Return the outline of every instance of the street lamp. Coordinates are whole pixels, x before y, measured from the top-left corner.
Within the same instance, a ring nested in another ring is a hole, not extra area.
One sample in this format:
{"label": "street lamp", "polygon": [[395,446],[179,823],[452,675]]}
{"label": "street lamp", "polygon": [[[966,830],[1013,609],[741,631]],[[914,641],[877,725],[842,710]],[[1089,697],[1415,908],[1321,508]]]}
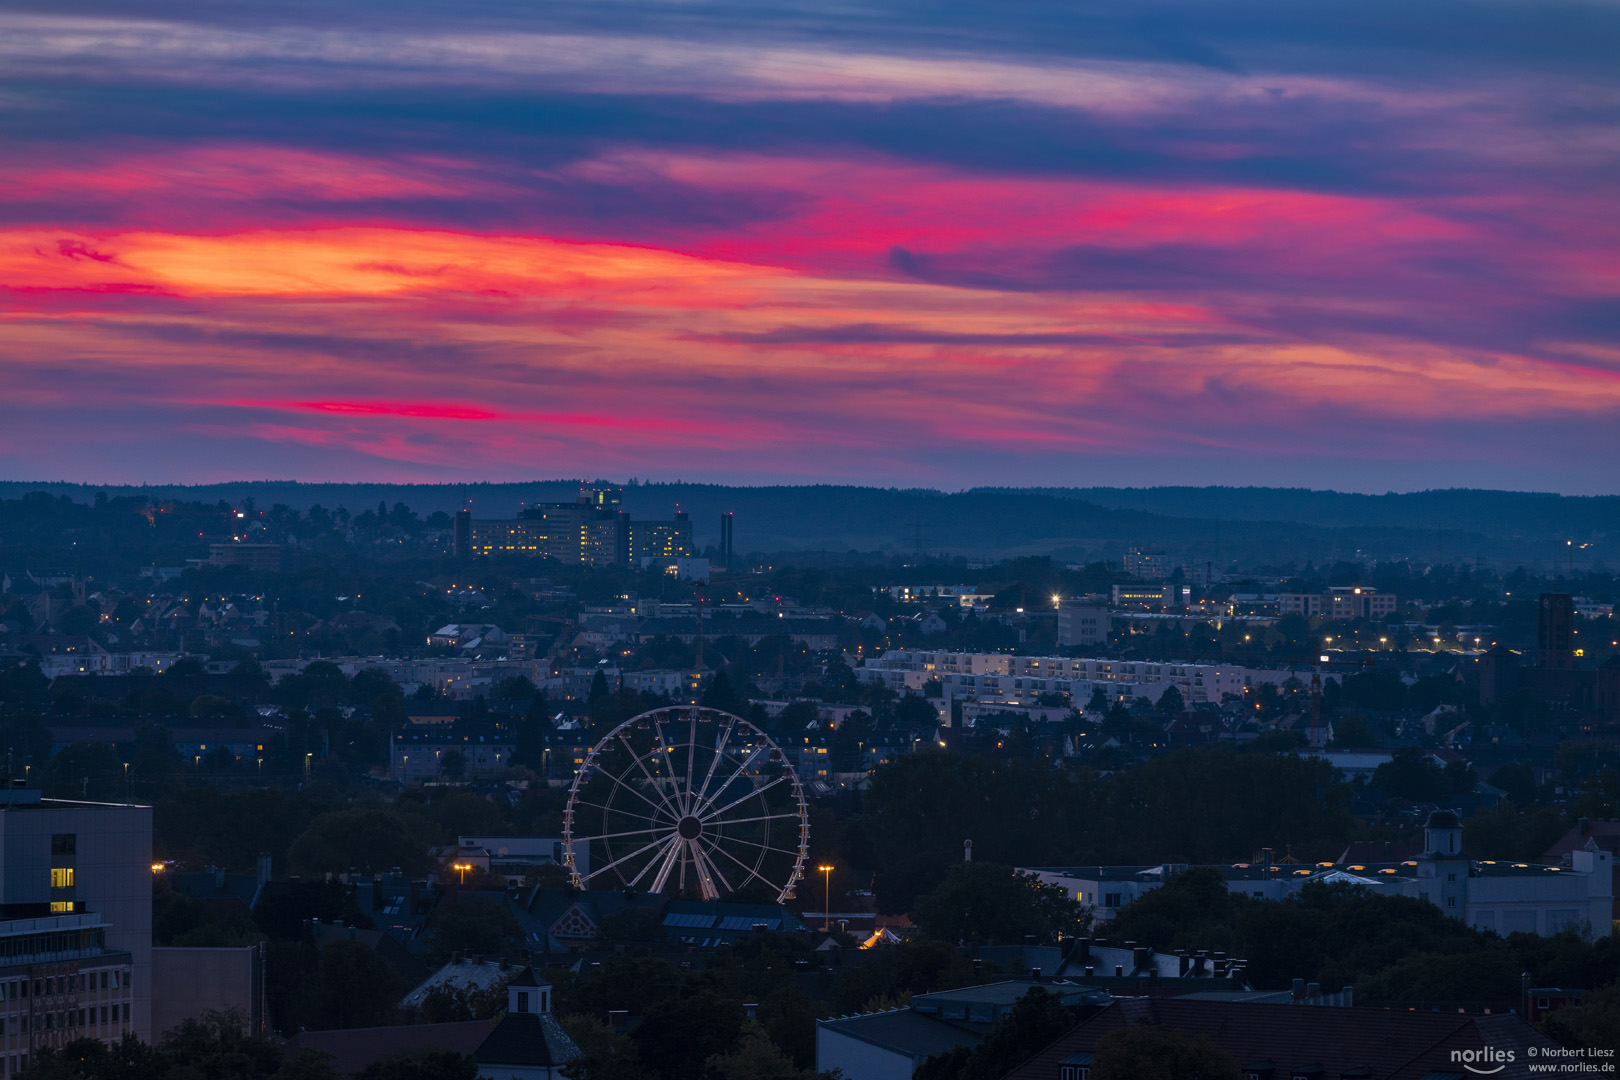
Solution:
{"label": "street lamp", "polygon": [[452,868],[460,872],[460,884],[464,885],[465,879],[465,874],[469,869],[473,869],[472,864],[461,863],[453,864]]}
{"label": "street lamp", "polygon": [[830,873],[836,868],[826,864],[817,866],[818,871],[824,873],[824,933],[830,933]]}

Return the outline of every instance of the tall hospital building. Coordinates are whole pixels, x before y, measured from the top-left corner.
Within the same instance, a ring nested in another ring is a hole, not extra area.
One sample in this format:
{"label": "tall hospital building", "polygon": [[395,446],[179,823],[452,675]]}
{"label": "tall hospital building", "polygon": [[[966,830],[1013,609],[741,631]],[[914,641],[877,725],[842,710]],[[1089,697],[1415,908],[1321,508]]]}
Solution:
{"label": "tall hospital building", "polygon": [[130,1031],[146,1041],[151,1039],[152,813],[150,807],[45,799],[38,789],[12,785],[0,789],[0,1076],[12,1076],[26,1068],[38,1051],[88,1037],[114,1042]]}

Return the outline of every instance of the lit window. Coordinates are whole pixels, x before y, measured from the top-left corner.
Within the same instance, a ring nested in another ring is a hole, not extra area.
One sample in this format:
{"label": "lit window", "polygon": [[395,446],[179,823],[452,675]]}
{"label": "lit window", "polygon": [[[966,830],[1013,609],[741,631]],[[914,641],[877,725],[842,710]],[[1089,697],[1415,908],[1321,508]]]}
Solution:
{"label": "lit window", "polygon": [[66,888],[74,886],[74,868],[69,867],[65,868],[51,868],[51,888]]}

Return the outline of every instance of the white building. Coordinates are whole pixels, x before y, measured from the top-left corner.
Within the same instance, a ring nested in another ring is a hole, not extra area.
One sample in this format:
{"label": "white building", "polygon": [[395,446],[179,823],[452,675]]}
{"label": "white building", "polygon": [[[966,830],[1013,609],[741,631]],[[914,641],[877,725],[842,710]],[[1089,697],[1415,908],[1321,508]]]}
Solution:
{"label": "white building", "polygon": [[130,1032],[147,1041],[152,1037],[151,881],[151,808],[44,799],[36,788],[0,788],[0,1040],[0,1057],[7,1075],[21,1071],[38,1051],[84,1037],[114,1042]]}
{"label": "white building", "polygon": [[931,680],[940,682],[945,698],[1020,703],[1036,700],[1042,693],[1064,692],[1078,708],[1085,705],[1095,688],[1102,688],[1111,701],[1142,696],[1156,701],[1168,686],[1175,686],[1187,703],[1221,702],[1226,694],[1240,695],[1263,683],[1281,684],[1296,674],[1289,670],[1172,662],[1020,656],[995,653],[963,653],[921,650],[891,650],[870,659],[854,671],[861,681],[880,683],[898,692],[920,692]]}
{"label": "white building", "polygon": [[[1424,851],[1417,858],[1396,863],[1338,864],[1238,864],[1218,866],[1229,890],[1259,899],[1278,900],[1295,894],[1309,882],[1353,884],[1383,895],[1403,895],[1425,900],[1468,925],[1505,935],[1516,932],[1550,935],[1566,929],[1578,929],[1598,938],[1613,933],[1613,855],[1590,840],[1586,848],[1571,853],[1568,867],[1472,859],[1462,851],[1462,826],[1456,814],[1438,810],[1426,821]],[[1075,899],[1092,906],[1098,919],[1110,919],[1119,909],[1187,867],[1163,863],[1157,866],[1075,867],[1041,867],[1020,869],[1045,883],[1060,886]]]}
{"label": "white building", "polygon": [[1110,616],[1106,605],[1098,603],[1062,602],[1058,610],[1058,644],[1062,647],[1086,646],[1106,644],[1111,626]]}

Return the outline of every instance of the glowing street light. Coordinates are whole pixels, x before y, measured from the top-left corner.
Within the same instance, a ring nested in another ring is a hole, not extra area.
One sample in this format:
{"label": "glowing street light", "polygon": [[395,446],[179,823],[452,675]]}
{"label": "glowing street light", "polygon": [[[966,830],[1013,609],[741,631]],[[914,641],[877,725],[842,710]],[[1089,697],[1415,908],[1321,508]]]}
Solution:
{"label": "glowing street light", "polygon": [[460,872],[460,884],[464,885],[465,881],[465,873],[469,870],[474,868],[472,864],[462,863],[455,863],[451,868]]}
{"label": "glowing street light", "polygon": [[824,864],[817,867],[818,872],[824,872],[824,933],[830,933],[830,873],[836,868]]}

